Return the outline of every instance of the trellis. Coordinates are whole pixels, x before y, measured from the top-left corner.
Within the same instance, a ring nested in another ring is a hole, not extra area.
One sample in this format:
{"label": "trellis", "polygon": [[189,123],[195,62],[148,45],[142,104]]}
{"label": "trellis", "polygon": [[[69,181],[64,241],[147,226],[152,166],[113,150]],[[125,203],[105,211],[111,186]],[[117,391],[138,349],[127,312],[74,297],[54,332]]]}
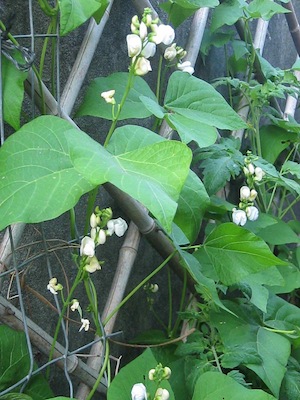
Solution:
{"label": "trellis", "polygon": [[[53,360],[33,370],[34,357],[33,352],[33,346],[37,347],[40,351],[49,354],[53,338],[27,317],[24,306],[23,295],[19,273],[21,269],[26,269],[32,260],[30,257],[23,262],[19,262],[16,255],[16,250],[24,229],[24,224],[17,224],[8,228],[4,234],[0,246],[0,279],[4,280],[10,275],[15,279],[19,309],[10,302],[0,295],[0,322],[17,329],[24,330],[26,337],[30,359],[30,367],[27,375],[14,386],[22,385],[22,390],[30,378],[51,364],[55,364],[62,369],[69,386],[69,396],[81,399],[85,399],[96,380],[103,361],[102,350],[106,340],[114,335],[115,315],[103,329],[102,336],[73,351],[68,350],[68,336],[66,324],[62,324],[64,345],[56,343]],[[156,223],[147,213],[143,206],[110,184],[105,184],[105,188],[114,199],[116,199],[128,217],[132,221],[119,255],[117,268],[106,305],[99,319],[100,322],[105,319],[122,299],[138,250],[141,235],[145,236],[157,251],[166,259],[174,250],[168,239],[162,231],[156,229]],[[40,86],[31,70],[26,83],[26,89],[31,100],[31,112],[34,117],[42,95],[45,101],[47,113],[60,116],[75,125],[69,117],[99,42],[113,4],[111,0],[103,18],[98,26],[93,19],[88,27],[76,60],[67,82],[61,94],[59,88],[59,78],[60,68],[59,51],[56,52],[57,73],[56,73],[58,90],[56,100],[45,85]],[[209,9],[203,8],[196,12],[191,23],[188,42],[186,46],[187,54],[186,59],[195,65],[198,55],[205,27],[208,23]],[[290,2],[281,4],[291,12],[285,15],[298,54],[300,55],[300,30],[293,4]],[[36,38],[48,36],[36,31],[33,18],[33,0],[28,0],[29,28],[29,34],[15,36],[19,39],[29,38],[31,43],[29,50],[34,54]],[[268,29],[268,21],[259,20],[256,27],[254,45],[262,53]],[[37,257],[45,257],[49,277],[52,276],[49,253],[56,247],[49,247],[42,225],[41,233],[43,251]],[[153,11],[153,17],[158,16],[149,0],[132,0],[137,12],[141,14],[145,7],[150,7]],[[285,109],[282,114],[294,115],[297,103],[297,98],[289,96],[287,100]],[[5,127],[3,122],[2,103],[2,90],[1,79],[0,84],[0,138],[3,143],[5,136]],[[180,274],[181,269],[178,258],[174,257],[170,261],[170,266]],[[242,99],[240,106],[240,114],[246,119],[248,111],[246,101]],[[162,124],[160,135],[169,138],[172,134],[166,124]],[[90,356],[85,364],[79,357],[80,353],[90,348]],[[72,379],[73,375],[82,382],[75,395]],[[243,38],[243,27],[241,23],[236,23],[237,33]],[[107,384],[104,380],[99,387],[99,392],[105,393]],[[54,35],[50,35],[59,43],[59,36],[58,32]],[[243,131],[233,133],[238,137],[243,137]],[[65,242],[65,248],[71,247],[73,242]],[[10,387],[0,394],[0,396],[10,391],[14,387]],[[56,309],[60,311],[59,303],[55,297]],[[0,40],[0,50],[3,50],[3,44]],[[0,58],[6,55],[0,52]],[[276,108],[281,112],[277,103]]]}

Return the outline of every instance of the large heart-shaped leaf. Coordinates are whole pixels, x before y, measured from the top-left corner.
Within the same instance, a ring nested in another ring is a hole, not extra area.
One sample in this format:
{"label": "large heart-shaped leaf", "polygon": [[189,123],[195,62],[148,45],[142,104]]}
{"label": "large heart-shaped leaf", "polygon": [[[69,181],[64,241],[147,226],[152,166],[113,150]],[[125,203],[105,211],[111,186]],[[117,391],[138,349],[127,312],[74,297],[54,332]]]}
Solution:
{"label": "large heart-shaped leaf", "polygon": [[[198,235],[202,218],[209,203],[209,199],[204,186],[200,179],[190,170],[179,197],[178,202],[178,208],[175,216],[174,221],[184,233],[191,243],[194,241]],[[115,155],[121,154],[125,152],[136,150],[155,143],[163,142],[165,139],[151,131],[143,127],[131,125],[127,125],[116,129],[108,146],[107,149]]]}
{"label": "large heart-shaped leaf", "polygon": [[226,400],[276,400],[273,396],[261,390],[255,389],[252,390],[248,389],[237,382],[232,378],[224,374],[216,372],[211,372],[209,371],[200,376],[196,384],[194,394],[192,400],[215,400],[219,399]]}
{"label": "large heart-shaped leaf", "polygon": [[101,6],[101,0],[59,0],[60,16],[60,34],[65,35],[75,29],[81,25],[90,18],[93,14],[97,12]]}
{"label": "large heart-shaped leaf", "polygon": [[[274,256],[265,242],[247,230],[232,223],[226,223],[217,227],[207,238],[203,247],[210,260],[215,270],[220,281],[226,285],[230,285],[239,282],[249,275],[263,270],[275,265],[287,265],[287,263]],[[197,257],[197,251],[193,254]]]}
{"label": "large heart-shaped leaf", "polygon": [[112,183],[144,204],[154,215],[166,229],[170,231],[172,220],[176,211],[179,194],[188,174],[191,157],[191,152],[183,143],[172,141],[165,141],[153,144],[137,150],[114,156],[83,132],[74,128],[67,122],[59,118],[51,116],[44,116],[37,119],[24,126],[7,140],[0,151],[0,210],[1,214],[0,229],[14,222],[37,222],[54,218],[75,205],[82,194],[103,183],[108,182]]}
{"label": "large heart-shaped leaf", "polygon": [[232,130],[247,127],[245,123],[239,116],[228,104],[222,96],[208,83],[195,77],[183,72],[177,71],[172,74],[169,81],[165,98],[165,107],[169,110],[199,122],[222,129],[228,129]]}
{"label": "large heart-shaped leaf", "polygon": [[[151,398],[153,398],[157,388],[157,383],[148,379],[149,370],[155,368],[158,363],[149,347],[138,357],[121,369],[112,382],[108,389],[107,398],[109,400],[126,399],[130,399],[131,390],[134,384],[141,383],[145,384],[148,392],[151,394]],[[168,390],[170,395],[169,399],[174,400],[174,395],[168,380],[163,380],[159,386]]]}
{"label": "large heart-shaped leaf", "polygon": [[[126,89],[129,73],[119,72],[108,76],[109,77],[100,77],[93,80],[90,85],[87,91],[83,101],[76,115],[81,116],[86,115],[99,117],[112,120],[112,105],[105,102],[105,100],[100,96],[102,92],[108,91],[114,89],[115,93],[114,97],[118,105],[120,103]],[[124,105],[118,119],[120,120],[132,118],[145,118],[151,116],[152,112],[147,109],[139,97],[142,96],[152,99],[155,103],[156,97],[145,80],[138,76],[136,76],[132,87],[127,97]]]}

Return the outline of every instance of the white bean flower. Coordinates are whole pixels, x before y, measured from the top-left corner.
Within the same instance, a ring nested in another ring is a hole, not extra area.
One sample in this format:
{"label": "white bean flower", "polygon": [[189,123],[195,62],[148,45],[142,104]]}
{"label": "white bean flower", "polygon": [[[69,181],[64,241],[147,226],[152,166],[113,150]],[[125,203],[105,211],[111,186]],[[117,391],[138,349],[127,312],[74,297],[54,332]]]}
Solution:
{"label": "white bean flower", "polygon": [[243,226],[246,224],[247,220],[247,216],[245,211],[234,208],[232,211],[232,218],[233,222],[237,225]]}
{"label": "white bean flower", "polygon": [[128,56],[131,57],[131,58],[136,56],[139,55],[142,50],[142,40],[139,35],[135,34],[128,34],[126,37],[128,53]]}
{"label": "white bean flower", "polygon": [[147,59],[154,56],[156,51],[156,47],[155,43],[149,42],[148,42],[143,49],[141,53],[141,55]]}
{"label": "white bean flower", "polygon": [[116,101],[114,97],[115,93],[115,90],[111,89],[113,90],[106,91],[101,93],[101,97],[107,102],[105,103],[112,104],[116,104]]}
{"label": "white bean flower", "polygon": [[86,236],[82,238],[80,250],[80,255],[83,256],[93,257],[95,253],[95,243],[93,239],[87,236]]}
{"label": "white bean flower", "polygon": [[134,384],[131,391],[131,399],[134,400],[147,400],[147,394],[145,385],[142,383],[136,383],[138,384]]}
{"label": "white bean flower", "polygon": [[96,228],[92,228],[90,233],[91,237],[93,240],[97,245],[104,244],[106,241],[106,234],[104,230],[97,226]]}
{"label": "white bean flower", "polygon": [[259,214],[259,210],[254,206],[248,206],[246,209],[246,214],[248,218],[250,221],[254,221],[258,219]]}
{"label": "white bean flower", "polygon": [[135,69],[134,71],[135,75],[141,76],[145,75],[149,72],[152,71],[151,65],[149,61],[149,60],[144,57],[139,57],[135,65]]}
{"label": "white bean flower", "polygon": [[112,219],[108,221],[107,225],[108,231],[107,229],[107,234],[111,236],[114,233],[119,237],[123,236],[126,231],[128,227],[128,226],[125,220],[120,217],[116,219]]}
{"label": "white bean flower", "polygon": [[47,284],[47,289],[53,294],[55,295],[59,293],[57,292],[63,289],[63,286],[57,282],[57,277],[56,279],[55,277],[50,279],[48,285]]}
{"label": "white bean flower", "polygon": [[185,61],[181,63],[179,63],[178,62],[177,67],[180,71],[189,73],[191,76],[194,72],[194,68],[192,66],[190,61]]}
{"label": "white bean flower", "polygon": [[88,259],[88,263],[86,265],[85,263],[84,270],[85,270],[90,273],[94,273],[97,270],[101,270],[101,266],[97,258],[98,257],[93,256]]}
{"label": "white bean flower", "polygon": [[81,318],[81,322],[82,324],[79,330],[79,332],[83,330],[86,331],[88,331],[89,330],[90,322],[88,319]]}
{"label": "white bean flower", "polygon": [[152,39],[154,43],[158,44],[162,43],[166,45],[170,45],[174,40],[175,36],[175,32],[173,28],[169,25],[160,24],[159,26],[155,25],[152,25],[155,34]]}

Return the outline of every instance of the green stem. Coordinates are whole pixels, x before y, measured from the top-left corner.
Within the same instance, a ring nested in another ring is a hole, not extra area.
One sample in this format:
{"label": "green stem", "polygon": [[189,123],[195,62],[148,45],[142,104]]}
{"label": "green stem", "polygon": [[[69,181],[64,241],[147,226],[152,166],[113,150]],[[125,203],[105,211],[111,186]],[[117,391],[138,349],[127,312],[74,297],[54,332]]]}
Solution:
{"label": "green stem", "polygon": [[108,364],[109,360],[109,345],[108,340],[106,340],[105,355],[104,361],[101,369],[93,387],[86,399],[87,400],[91,400],[94,394],[100,383]]}
{"label": "green stem", "polygon": [[71,239],[75,239],[76,237],[76,219],[75,210],[76,209],[72,208],[70,210],[70,227]]}
{"label": "green stem", "polygon": [[117,124],[120,114],[125,103],[127,97],[133,85],[134,77],[135,77],[134,72],[135,65],[137,60],[136,60],[134,64],[130,67],[129,76],[127,82],[126,88],[120,103],[118,106],[118,109],[114,118],[104,143],[104,147],[108,147],[107,146],[113,134]]}
{"label": "green stem", "polygon": [[151,273],[145,278],[127,295],[119,304],[106,318],[103,323],[103,325],[106,325],[109,320],[114,316],[127,301],[141,288],[154,276],[170,261],[172,257],[176,254],[177,250],[175,250],[168,256],[166,260],[165,260]]}
{"label": "green stem", "polygon": [[171,277],[170,268],[167,268],[168,287],[168,294],[169,312],[168,327],[167,331],[168,335],[169,336],[171,332],[172,320],[173,307],[172,306],[172,292]]}
{"label": "green stem", "polygon": [[91,190],[88,195],[88,200],[86,216],[86,220],[84,230],[84,235],[87,235],[88,231],[89,233],[90,225],[90,217],[93,212],[95,204],[96,198],[98,191],[99,187],[97,185],[97,187]]}

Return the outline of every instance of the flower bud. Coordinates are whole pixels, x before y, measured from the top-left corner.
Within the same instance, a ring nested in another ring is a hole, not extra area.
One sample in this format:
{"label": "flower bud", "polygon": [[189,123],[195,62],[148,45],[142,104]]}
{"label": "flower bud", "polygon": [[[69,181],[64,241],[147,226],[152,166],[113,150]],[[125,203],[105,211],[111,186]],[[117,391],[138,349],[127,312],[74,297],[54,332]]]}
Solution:
{"label": "flower bud", "polygon": [[133,25],[137,28],[139,28],[140,25],[138,16],[136,15],[135,14],[132,18],[131,22],[132,24]]}
{"label": "flower bud", "polygon": [[166,48],[164,53],[164,57],[167,61],[171,61],[177,56],[176,45],[174,42],[171,46]]}
{"label": "flower bud", "polygon": [[180,71],[189,73],[191,76],[194,72],[194,68],[192,66],[190,61],[186,61],[182,63],[178,63],[177,66],[177,67]]}
{"label": "flower bud", "polygon": [[131,57],[131,58],[136,56],[139,55],[142,49],[142,41],[140,37],[138,35],[134,34],[130,34],[126,36],[127,46],[128,52],[128,56]]}
{"label": "flower bud", "polygon": [[151,284],[149,288],[152,293],[155,293],[159,290],[159,286],[156,284]]}
{"label": "flower bud", "polygon": [[135,72],[134,70],[135,75],[142,76],[146,74],[150,71],[152,71],[151,65],[149,61],[144,57],[139,57],[136,63],[135,68]]}
{"label": "flower bud", "polygon": [[255,171],[254,165],[251,163],[250,162],[247,166],[248,170],[250,175],[253,175]]}
{"label": "flower bud", "polygon": [[155,400],[168,400],[170,395],[169,394],[168,390],[167,389],[159,388],[158,388],[155,394]]}
{"label": "flower bud", "polygon": [[79,330],[79,332],[83,330],[83,328],[86,332],[87,331],[89,330],[90,322],[88,319],[83,319],[82,317],[81,322],[82,324]]}
{"label": "flower bud", "polygon": [[171,369],[168,367],[164,367],[163,379],[169,379],[171,375]]}
{"label": "flower bud", "polygon": [[147,398],[147,394],[145,385],[142,383],[136,383],[138,384],[134,384],[131,391],[131,399],[134,400],[146,400]]}
{"label": "flower bud", "polygon": [[248,218],[250,221],[254,221],[258,219],[259,214],[259,210],[254,206],[250,206],[246,208],[246,214]]}
{"label": "flower bud", "polygon": [[254,201],[256,198],[258,194],[256,190],[254,189],[253,188],[250,192],[249,201]]}
{"label": "flower bud", "polygon": [[235,207],[232,211],[232,217],[233,223],[235,223],[237,225],[243,226],[245,225],[247,221],[247,217],[246,212],[242,210],[237,210]]}
{"label": "flower bud", "polygon": [[63,287],[60,283],[57,283],[57,277],[56,279],[55,277],[50,279],[48,285],[47,284],[47,289],[53,294],[55,295],[64,288]]}
{"label": "flower bud", "polygon": [[90,219],[90,224],[91,228],[96,228],[97,226],[97,218],[95,214],[96,213],[92,213]]}
{"label": "flower bud", "polygon": [[141,22],[140,25],[139,31],[139,35],[142,40],[142,41],[147,37],[148,33],[146,24],[143,22]]}
{"label": "flower bud", "polygon": [[152,23],[152,18],[151,14],[147,14],[145,17],[145,23],[147,27],[150,27]]}
{"label": "flower bud", "polygon": [[156,373],[155,369],[150,369],[149,373],[148,374],[149,380],[152,381],[153,381],[155,376],[155,371]]}
{"label": "flower bud", "polygon": [[73,299],[72,302],[71,307],[70,307],[73,312],[74,312],[76,309],[77,311],[80,306],[79,301],[77,299]]}
{"label": "flower bud", "polygon": [[240,199],[241,201],[246,200],[248,200],[250,196],[250,188],[247,186],[242,186],[240,189]]}

